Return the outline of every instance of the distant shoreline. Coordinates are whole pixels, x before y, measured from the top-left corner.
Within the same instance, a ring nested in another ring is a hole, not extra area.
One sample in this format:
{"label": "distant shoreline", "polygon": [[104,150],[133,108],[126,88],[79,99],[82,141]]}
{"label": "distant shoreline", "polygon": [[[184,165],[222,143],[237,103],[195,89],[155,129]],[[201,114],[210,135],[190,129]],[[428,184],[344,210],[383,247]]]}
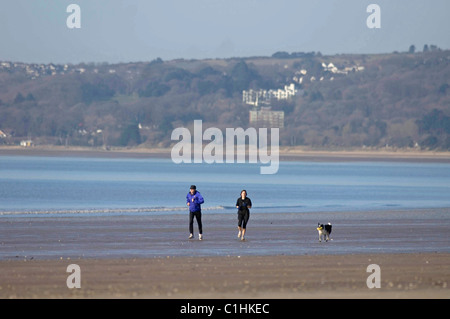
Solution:
{"label": "distant shoreline", "polygon": [[[450,152],[417,151],[397,150],[355,150],[347,151],[341,150],[337,151],[323,150],[308,150],[299,148],[287,147],[280,147],[279,159],[283,162],[294,161],[344,162],[363,162],[367,161],[390,162],[420,162],[443,163],[450,163]],[[38,146],[26,148],[17,146],[0,146],[0,156],[38,156],[61,157],[89,157],[112,158],[134,158],[138,159],[149,158],[171,158],[171,148],[113,148],[109,150],[105,150],[100,148],[76,147],[44,146]]]}

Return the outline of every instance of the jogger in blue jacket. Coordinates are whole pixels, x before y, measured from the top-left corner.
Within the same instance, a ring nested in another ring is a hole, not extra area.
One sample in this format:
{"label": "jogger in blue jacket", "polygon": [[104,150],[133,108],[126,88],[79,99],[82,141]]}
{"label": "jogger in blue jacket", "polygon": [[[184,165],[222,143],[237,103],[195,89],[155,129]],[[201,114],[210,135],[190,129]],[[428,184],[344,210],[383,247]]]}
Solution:
{"label": "jogger in blue jacket", "polygon": [[189,239],[193,239],[193,220],[195,215],[198,226],[199,236],[199,240],[203,240],[202,231],[201,210],[201,206],[204,202],[202,195],[196,189],[196,185],[191,185],[189,193],[186,196],[186,203],[189,208],[189,233],[190,231]]}

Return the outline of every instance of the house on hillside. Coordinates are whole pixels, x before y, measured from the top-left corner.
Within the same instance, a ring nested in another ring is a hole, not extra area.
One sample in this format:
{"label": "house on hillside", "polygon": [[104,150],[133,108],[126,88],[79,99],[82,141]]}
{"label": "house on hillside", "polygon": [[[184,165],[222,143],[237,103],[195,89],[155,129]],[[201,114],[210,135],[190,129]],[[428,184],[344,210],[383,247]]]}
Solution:
{"label": "house on hillside", "polygon": [[295,87],[294,82],[289,85],[285,85],[284,89],[258,90],[243,90],[242,97],[243,103],[250,105],[258,106],[263,104],[265,105],[269,105],[272,99],[282,100],[286,100],[296,95],[298,91]]}
{"label": "house on hillside", "polygon": [[20,146],[25,147],[30,147],[34,146],[34,144],[32,140],[23,140],[20,142]]}

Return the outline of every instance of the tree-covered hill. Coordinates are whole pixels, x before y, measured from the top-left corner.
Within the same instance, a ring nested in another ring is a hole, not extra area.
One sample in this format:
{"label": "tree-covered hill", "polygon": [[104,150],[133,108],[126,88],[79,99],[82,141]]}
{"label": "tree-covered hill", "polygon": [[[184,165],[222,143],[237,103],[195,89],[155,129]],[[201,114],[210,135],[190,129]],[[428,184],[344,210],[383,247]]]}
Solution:
{"label": "tree-covered hill", "polygon": [[172,129],[182,126],[190,127],[197,118],[203,120],[203,127],[249,127],[249,111],[253,106],[242,103],[242,90],[276,90],[292,83],[296,84],[297,94],[291,99],[270,101],[272,109],[285,111],[285,126],[280,129],[281,145],[302,145],[325,148],[370,147],[374,148],[391,147],[430,149],[450,149],[450,51],[433,50],[428,52],[369,55],[346,55],[324,56],[314,53],[291,54],[278,52],[271,57],[260,57],[207,60],[178,60],[115,64],[42,65],[0,61],[0,132],[0,144],[16,144],[22,139],[31,139],[37,144],[100,146],[169,146]]}

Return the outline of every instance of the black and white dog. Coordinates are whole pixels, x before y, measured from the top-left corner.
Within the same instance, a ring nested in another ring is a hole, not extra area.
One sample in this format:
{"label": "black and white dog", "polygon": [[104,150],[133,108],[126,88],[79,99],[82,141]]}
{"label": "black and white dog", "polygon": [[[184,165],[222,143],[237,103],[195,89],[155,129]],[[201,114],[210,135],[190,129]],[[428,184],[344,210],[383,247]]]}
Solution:
{"label": "black and white dog", "polygon": [[317,228],[319,236],[319,242],[321,242],[323,238],[327,243],[328,241],[329,239],[330,241],[330,235],[332,230],[332,226],[330,222],[326,225],[325,225],[318,223],[318,227]]}

